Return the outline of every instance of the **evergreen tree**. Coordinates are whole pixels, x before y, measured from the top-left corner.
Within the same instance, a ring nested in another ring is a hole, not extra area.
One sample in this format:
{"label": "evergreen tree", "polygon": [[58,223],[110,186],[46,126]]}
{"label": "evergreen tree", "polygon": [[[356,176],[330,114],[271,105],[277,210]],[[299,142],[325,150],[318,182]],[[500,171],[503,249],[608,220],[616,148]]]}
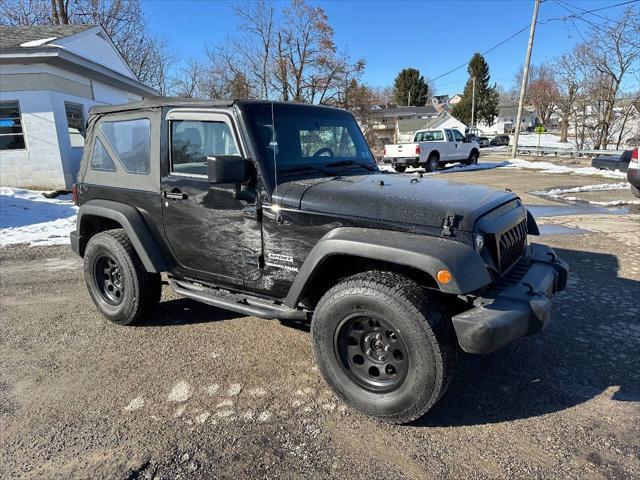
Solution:
{"label": "evergreen tree", "polygon": [[498,114],[499,95],[496,84],[490,87],[490,83],[489,67],[482,55],[475,53],[468,65],[467,69],[470,77],[465,86],[462,97],[460,102],[454,106],[451,112],[452,116],[464,123],[471,126],[473,87],[473,79],[475,76],[476,81],[475,90],[475,123],[481,122],[490,125]]}
{"label": "evergreen tree", "polygon": [[429,98],[429,89],[427,83],[424,78],[417,69],[407,68],[401,71],[394,80],[393,93],[394,101],[400,106],[424,106],[427,102]]}

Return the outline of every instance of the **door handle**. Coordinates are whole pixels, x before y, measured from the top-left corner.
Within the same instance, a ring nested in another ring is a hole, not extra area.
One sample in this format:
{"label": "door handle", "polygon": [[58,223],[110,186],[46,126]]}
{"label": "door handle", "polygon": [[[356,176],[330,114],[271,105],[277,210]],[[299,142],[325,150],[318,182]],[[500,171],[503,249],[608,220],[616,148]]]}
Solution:
{"label": "door handle", "polygon": [[163,194],[164,197],[169,199],[180,200],[187,199],[188,195],[179,191],[175,191],[171,192],[164,191]]}

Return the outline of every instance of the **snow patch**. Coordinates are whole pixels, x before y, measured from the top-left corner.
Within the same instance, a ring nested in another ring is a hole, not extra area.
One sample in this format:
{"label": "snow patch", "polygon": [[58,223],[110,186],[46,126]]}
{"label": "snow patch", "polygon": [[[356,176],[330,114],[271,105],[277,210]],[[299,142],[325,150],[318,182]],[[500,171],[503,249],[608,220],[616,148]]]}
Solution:
{"label": "snow patch", "polygon": [[231,384],[227,392],[228,395],[231,396],[236,396],[240,393],[242,389],[242,385],[240,384]]}
{"label": "snow patch", "polygon": [[168,397],[168,401],[173,402],[184,402],[190,399],[193,393],[192,388],[189,384],[183,381],[181,381],[175,384]]}
{"label": "snow patch", "polygon": [[532,194],[553,197],[569,193],[589,192],[598,191],[621,190],[625,190],[629,188],[628,182],[622,182],[618,183],[613,183],[589,185],[570,188],[562,189],[554,189],[546,191],[535,192],[531,192]]}
{"label": "snow patch", "polygon": [[529,169],[542,171],[543,173],[560,174],[571,174],[593,176],[598,176],[606,178],[610,178],[619,179],[626,178],[627,174],[618,170],[614,171],[601,170],[593,167],[570,167],[561,165],[557,165],[549,162],[534,162],[525,160],[523,159],[515,158],[507,161],[508,165],[501,168]]}
{"label": "snow patch", "polygon": [[4,246],[22,243],[26,243],[32,246],[69,244],[69,233],[76,229],[76,216],[78,208],[73,204],[70,195],[62,195],[52,199],[48,199],[42,196],[43,192],[9,187],[0,187],[0,246]]}
{"label": "snow patch", "polygon": [[202,413],[195,417],[195,421],[200,424],[201,424],[205,423],[208,418],[209,418],[211,414],[210,413],[205,411],[205,412]]}
{"label": "snow patch", "polygon": [[145,402],[143,398],[141,397],[137,397],[133,399],[132,399],[129,404],[125,407],[124,408],[125,411],[133,411],[138,410],[144,406]]}

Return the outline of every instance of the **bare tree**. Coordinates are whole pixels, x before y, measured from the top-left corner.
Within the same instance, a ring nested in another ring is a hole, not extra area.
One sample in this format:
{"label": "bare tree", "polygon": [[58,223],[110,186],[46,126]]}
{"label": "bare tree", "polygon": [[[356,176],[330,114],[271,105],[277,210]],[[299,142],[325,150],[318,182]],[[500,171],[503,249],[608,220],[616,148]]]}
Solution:
{"label": "bare tree", "polygon": [[553,73],[553,77],[557,91],[556,102],[558,111],[561,117],[560,124],[560,142],[567,143],[569,127],[579,93],[584,84],[584,77],[580,66],[576,49],[572,53],[563,55],[555,59],[551,67]]}
{"label": "bare tree", "polygon": [[[539,66],[531,66],[525,94],[525,102],[534,107],[537,115],[542,125],[549,125],[551,117],[555,110],[559,99],[559,94],[553,71],[546,63]],[[522,68],[516,75],[516,79],[522,79]]]}
{"label": "bare tree", "polygon": [[624,79],[628,74],[638,72],[640,55],[640,10],[629,6],[616,21],[603,23],[591,29],[589,42],[583,46],[584,57],[595,70],[595,89],[597,108],[599,114],[595,144],[596,148],[606,149],[610,136],[610,130],[615,119],[615,105]]}

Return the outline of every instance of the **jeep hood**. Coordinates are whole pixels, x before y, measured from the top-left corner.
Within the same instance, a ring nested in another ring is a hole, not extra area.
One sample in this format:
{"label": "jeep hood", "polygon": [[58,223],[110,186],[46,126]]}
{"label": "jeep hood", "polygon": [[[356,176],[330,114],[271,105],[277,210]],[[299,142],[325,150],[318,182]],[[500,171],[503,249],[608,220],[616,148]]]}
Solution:
{"label": "jeep hood", "polygon": [[472,231],[475,221],[483,214],[504,203],[517,198],[513,193],[488,187],[445,180],[440,175],[420,177],[406,175],[378,173],[355,176],[313,178],[288,182],[279,185],[274,199],[276,203],[284,207],[325,214],[387,222],[420,225],[439,228],[448,216],[456,216],[457,228],[466,231]]}

